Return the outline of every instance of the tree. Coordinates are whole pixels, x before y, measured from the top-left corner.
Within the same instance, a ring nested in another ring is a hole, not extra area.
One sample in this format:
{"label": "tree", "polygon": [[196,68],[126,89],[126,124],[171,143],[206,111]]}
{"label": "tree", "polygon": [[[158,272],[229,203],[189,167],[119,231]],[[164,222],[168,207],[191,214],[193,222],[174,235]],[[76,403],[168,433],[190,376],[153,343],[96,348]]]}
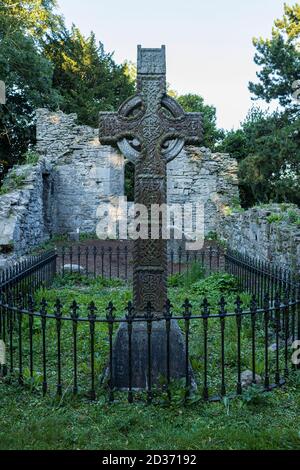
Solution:
{"label": "tree", "polygon": [[299,188],[300,184],[300,107],[295,98],[294,82],[300,79],[300,4],[292,6],[285,5],[283,18],[275,22],[271,39],[256,38],[253,42],[256,49],[254,61],[261,68],[257,74],[258,83],[250,83],[249,87],[254,99],[262,99],[269,103],[276,99],[282,108],[272,113],[264,112],[257,108],[252,109],[243,123],[240,130],[227,133],[221,145],[221,149],[232,153],[239,161],[240,186],[243,204],[247,207],[260,202],[291,202],[300,204]]}
{"label": "tree", "polygon": [[228,131],[224,133],[224,137],[222,141],[218,146],[218,150],[228,153],[233,157],[239,162],[240,161],[248,156],[248,151],[249,151],[247,143],[247,138],[243,129],[234,130]]}
{"label": "tree", "polygon": [[[252,192],[257,191],[260,196],[264,193],[264,197],[278,201],[288,201],[300,204],[299,188],[300,176],[300,108],[299,101],[295,100],[295,94],[294,83],[300,78],[300,3],[292,6],[284,5],[284,17],[275,21],[271,39],[254,39],[254,44],[256,48],[255,63],[262,68],[257,74],[259,83],[249,83],[249,88],[255,98],[260,98],[269,103],[273,100],[277,100],[283,109],[267,116],[261,116],[245,124],[244,128],[249,142],[249,156],[241,166],[241,179],[245,182],[252,180]],[[255,158],[258,166],[260,167],[261,177],[265,181],[260,190],[256,185],[253,189],[254,174],[251,170]]]}
{"label": "tree", "polygon": [[293,99],[293,83],[300,78],[300,3],[293,6],[284,5],[284,15],[282,19],[275,21],[271,39],[255,38],[253,41],[256,51],[254,62],[262,69],[256,74],[260,82],[256,83],[250,82],[249,88],[255,97],[263,99],[269,103],[273,100],[278,100],[283,107],[292,107],[299,111],[299,104],[297,105]]}
{"label": "tree", "polygon": [[126,72],[126,65],[120,66],[115,63],[111,54],[105,53],[102,43],[97,44],[94,33],[86,38],[81,34],[80,30],[73,25],[70,32],[65,28],[49,38],[45,46],[45,55],[54,65],[53,85],[62,97],[61,109],[66,113],[75,112],[80,123],[97,127],[99,111],[103,110],[112,111],[117,109],[124,100],[134,93],[134,84]]}
{"label": "tree", "polygon": [[276,112],[272,113],[264,112],[257,108],[253,108],[249,113],[240,130],[227,133],[219,149],[228,152],[237,158],[239,162],[239,178],[242,202],[243,206],[248,207],[256,203],[279,202],[292,202],[300,205],[299,185],[300,165],[299,151],[300,123],[299,118],[293,117],[287,112]]}
{"label": "tree", "polygon": [[0,0],[0,12],[1,22],[5,21],[7,26],[6,31],[8,35],[18,30],[29,35],[37,40],[41,40],[49,31],[57,29],[62,22],[62,18],[53,12],[57,4],[56,0],[25,0],[21,1],[11,0]]}
{"label": "tree", "polygon": [[200,96],[195,94],[188,94],[177,97],[179,103],[183,108],[187,112],[201,112],[203,116],[203,125],[204,135],[203,146],[213,149],[217,143],[223,136],[223,131],[218,129],[216,123],[216,108],[213,106],[207,105],[204,103],[204,99]]}
{"label": "tree", "polygon": [[47,21],[51,22],[51,29],[54,24],[54,16],[52,10],[55,2],[36,0],[27,2],[1,1],[0,6],[0,79],[4,81],[6,86],[6,105],[0,105],[0,149],[2,165],[6,169],[18,161],[27,148],[29,143],[33,140],[34,132],[34,108],[41,106],[54,107],[59,101],[59,96],[52,87],[52,78],[53,68],[51,64],[42,54],[39,42],[47,30]]}
{"label": "tree", "polygon": [[0,105],[0,167],[7,169],[14,164],[22,161],[22,156],[30,144],[34,143],[35,133],[34,111],[38,107],[47,107],[54,110],[61,109],[67,113],[76,112],[81,123],[97,126],[99,110],[115,110],[123,100],[133,93],[135,87],[125,73],[125,67],[117,65],[110,54],[105,53],[102,44],[97,44],[93,33],[86,39],[75,26],[69,31],[65,26],[62,17],[53,12],[56,5],[56,0],[25,0],[21,2],[13,0],[0,1],[0,79],[6,83],[6,105]]}

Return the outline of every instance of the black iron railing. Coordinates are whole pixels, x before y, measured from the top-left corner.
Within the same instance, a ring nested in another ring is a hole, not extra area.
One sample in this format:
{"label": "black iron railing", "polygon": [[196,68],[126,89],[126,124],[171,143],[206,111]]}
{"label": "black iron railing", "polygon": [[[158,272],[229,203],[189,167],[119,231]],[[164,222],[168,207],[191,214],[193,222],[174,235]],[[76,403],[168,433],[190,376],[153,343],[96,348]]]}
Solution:
{"label": "black iron railing", "polygon": [[[16,380],[21,385],[41,390],[44,395],[54,391],[59,396],[70,394],[83,396],[95,400],[98,396],[108,392],[109,401],[113,401],[119,393],[114,384],[114,339],[119,326],[125,324],[128,334],[128,382],[126,387],[129,402],[142,397],[141,391],[135,391],[133,381],[132,346],[136,323],[145,322],[147,335],[147,388],[145,392],[148,402],[164,399],[171,400],[178,387],[184,391],[184,399],[188,400],[191,395],[199,394],[205,400],[218,400],[225,396],[242,395],[246,371],[251,372],[250,383],[260,385],[263,390],[268,391],[285,383],[292,369],[298,366],[291,361],[293,343],[300,338],[300,298],[299,281],[292,273],[252,259],[246,256],[228,251],[224,256],[223,270],[237,277],[243,291],[249,293],[249,297],[240,295],[221,297],[217,304],[210,305],[209,300],[201,295],[195,303],[187,300],[181,305],[173,305],[168,301],[161,318],[155,316],[150,303],[142,316],[137,316],[131,303],[121,308],[111,302],[105,307],[97,307],[93,301],[88,305],[81,305],[75,301],[70,305],[63,305],[59,298],[55,302],[37,301],[34,295],[38,287],[49,287],[56,271],[56,253],[48,253],[36,259],[32,259],[5,273],[1,278],[0,323],[1,340],[6,344],[7,359],[1,366],[3,376],[12,383]],[[177,321],[184,337],[185,372],[180,383],[172,381],[170,371],[170,363],[172,356],[172,343],[169,337]],[[159,322],[165,329],[165,374],[159,386],[153,379],[152,347],[153,327]]]}
{"label": "black iron railing", "polygon": [[245,291],[255,296],[259,304],[263,306],[265,292],[269,294],[273,302],[276,294],[282,295],[287,292],[295,298],[297,287],[299,288],[300,273],[293,272],[289,269],[264,261],[258,259],[254,259],[246,255],[228,249],[224,255],[225,265],[225,271],[230,274],[234,275],[239,281],[240,287]]}
{"label": "black iron railing", "polygon": [[[81,273],[86,275],[99,276],[105,277],[110,279],[115,278],[127,280],[131,280],[133,272],[132,245],[128,244],[124,246],[106,244],[105,246],[85,246],[81,245],[68,247],[61,247],[57,248],[57,269],[63,276],[67,273]],[[208,272],[212,272],[220,270],[224,265],[224,252],[217,246],[211,246],[201,250],[187,251],[181,247],[168,251],[168,271],[170,275],[183,273],[188,270],[192,264],[197,263],[206,268]]]}

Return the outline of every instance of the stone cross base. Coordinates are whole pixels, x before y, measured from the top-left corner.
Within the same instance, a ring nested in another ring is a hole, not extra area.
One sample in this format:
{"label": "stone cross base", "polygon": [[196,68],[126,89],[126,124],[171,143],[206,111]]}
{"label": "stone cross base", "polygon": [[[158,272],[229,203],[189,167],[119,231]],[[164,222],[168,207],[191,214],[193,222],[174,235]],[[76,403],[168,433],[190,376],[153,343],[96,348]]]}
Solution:
{"label": "stone cross base", "polygon": [[[135,322],[133,325],[132,338],[132,390],[144,390],[148,388],[148,345],[147,322]],[[152,386],[158,386],[166,383],[167,373],[167,334],[165,321],[155,321],[152,323],[151,346],[151,374]],[[127,323],[122,323],[117,332],[113,350],[113,383],[116,390],[128,390],[129,386],[129,352],[128,329]],[[170,380],[186,378],[185,351],[185,343],[183,334],[176,321],[172,319],[170,333]],[[191,381],[193,377],[189,366]]]}

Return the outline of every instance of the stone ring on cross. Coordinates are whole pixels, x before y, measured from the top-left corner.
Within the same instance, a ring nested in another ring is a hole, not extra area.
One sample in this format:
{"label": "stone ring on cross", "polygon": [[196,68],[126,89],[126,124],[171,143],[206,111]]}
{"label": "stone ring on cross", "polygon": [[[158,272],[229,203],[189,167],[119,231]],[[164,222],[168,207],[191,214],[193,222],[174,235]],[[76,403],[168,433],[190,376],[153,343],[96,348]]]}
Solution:
{"label": "stone ring on cross", "polygon": [[[128,161],[136,162],[140,155],[141,146],[139,141],[136,139],[123,138],[117,142],[118,148]],[[142,107],[142,100],[139,96],[129,98],[119,109],[118,114],[124,118],[137,117],[143,114]],[[161,155],[168,163],[174,159],[179,155],[183,148],[185,143],[184,139],[180,139],[175,139],[166,140],[162,146]],[[168,96],[162,98],[161,106],[164,113],[175,118],[179,118],[184,116],[184,112],[180,105],[172,98]]]}

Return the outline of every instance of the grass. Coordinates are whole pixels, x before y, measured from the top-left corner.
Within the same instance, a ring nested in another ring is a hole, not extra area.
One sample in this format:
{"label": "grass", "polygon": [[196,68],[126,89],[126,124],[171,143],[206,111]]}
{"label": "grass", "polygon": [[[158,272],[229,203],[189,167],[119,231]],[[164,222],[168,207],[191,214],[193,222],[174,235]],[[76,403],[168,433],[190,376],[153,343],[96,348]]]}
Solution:
{"label": "grass", "polygon": [[[25,389],[0,382],[0,449],[46,449],[148,450],[261,449],[300,449],[300,420],[299,416],[300,396],[300,373],[294,372],[287,387],[263,395],[256,387],[249,388],[241,398],[226,398],[219,403],[204,403],[196,393],[184,407],[182,397],[182,388],[177,384],[172,384],[173,400],[170,405],[162,399],[155,399],[156,405],[146,406],[140,395],[135,395],[135,402],[132,406],[126,403],[126,396],[118,394],[116,404],[108,405],[106,390],[98,386],[96,403],[90,403],[85,397],[84,388],[80,392],[80,397],[75,400],[69,391],[60,400],[51,394],[42,399],[40,392],[41,375],[37,373],[32,384],[25,368]],[[131,297],[131,286],[119,280],[94,279],[78,274],[69,274],[63,278],[57,277],[51,290],[38,292],[35,300],[40,301],[44,296],[51,305],[58,296],[65,305],[64,313],[69,315],[69,306],[75,297],[81,307],[83,316],[87,314],[85,305],[93,299],[98,309],[98,317],[104,316],[107,303],[113,299],[119,317],[124,314],[123,306]],[[213,313],[218,311],[218,301],[221,295],[226,295],[228,311],[232,311],[239,288],[234,277],[224,274],[215,274],[205,279],[195,265],[186,279],[179,277],[170,279],[169,295],[176,314],[181,312],[181,306],[187,296],[197,309],[204,297],[208,297]],[[217,390],[220,382],[219,343],[220,320],[210,320],[209,352],[210,390]],[[234,318],[226,320],[226,379],[229,386],[234,386],[236,378],[236,330]],[[203,371],[203,331],[201,322],[192,322],[190,358],[196,377],[201,385]],[[88,325],[81,325],[79,329],[79,373],[80,383],[88,379],[89,369]],[[48,320],[47,335],[48,343],[48,378],[51,390],[55,390],[55,371],[56,331],[54,321]],[[64,326],[62,331],[63,345],[63,373],[65,389],[72,386],[72,375],[66,366],[71,364],[72,356],[71,334],[69,326]],[[96,326],[97,344],[102,346],[96,350],[96,374],[100,376],[106,363],[108,350],[106,324]],[[242,333],[243,369],[251,368],[249,356],[251,326],[245,319]],[[262,373],[261,358],[264,343],[257,329],[257,363],[258,373]],[[35,321],[35,347],[40,346],[41,335],[40,324]],[[250,302],[249,295],[241,293],[245,305]],[[35,357],[35,364],[38,370],[40,357]]]}
{"label": "grass", "polygon": [[74,401],[66,404],[48,398],[42,399],[27,392],[0,383],[0,450],[63,450],[188,450],[239,449],[256,450],[279,449],[291,450],[300,448],[300,421],[299,417],[300,397],[299,389],[294,378],[294,386],[271,393],[258,404],[252,405],[238,398],[228,403],[196,404],[189,407],[166,407],[120,404],[108,405],[102,400],[93,404]]}

